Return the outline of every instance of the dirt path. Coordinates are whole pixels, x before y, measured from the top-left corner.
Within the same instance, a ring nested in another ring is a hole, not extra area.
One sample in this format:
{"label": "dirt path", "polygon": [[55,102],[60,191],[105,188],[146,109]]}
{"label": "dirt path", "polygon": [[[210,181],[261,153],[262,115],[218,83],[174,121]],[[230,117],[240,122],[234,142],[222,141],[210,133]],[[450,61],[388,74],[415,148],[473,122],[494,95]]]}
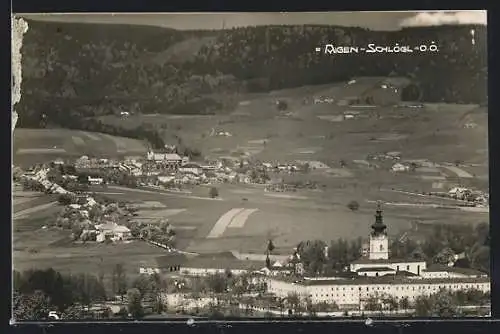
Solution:
{"label": "dirt path", "polygon": [[233,208],[221,216],[215,224],[210,232],[207,236],[206,238],[208,239],[213,238],[217,238],[221,236],[232,221],[235,217],[244,211],[246,209],[240,208]]}
{"label": "dirt path", "polygon": [[231,221],[228,227],[235,228],[243,228],[247,220],[251,214],[258,211],[258,209],[245,209],[236,215]]}
{"label": "dirt path", "polygon": [[385,191],[399,193],[407,195],[422,197],[442,200],[446,200],[457,203],[463,203],[465,204],[470,202],[462,200],[461,200],[433,195],[428,195],[416,193],[405,191],[399,190],[385,189],[381,188],[382,191]]}
{"label": "dirt path", "polygon": [[169,193],[161,191],[152,191],[134,188],[130,188],[119,186],[108,186],[109,189],[119,190],[124,191],[131,192],[135,192],[151,194],[167,196],[181,198],[189,199],[206,200],[216,201],[217,200],[223,200],[220,198],[213,198],[205,197],[193,196],[181,195],[174,193],[169,192]]}

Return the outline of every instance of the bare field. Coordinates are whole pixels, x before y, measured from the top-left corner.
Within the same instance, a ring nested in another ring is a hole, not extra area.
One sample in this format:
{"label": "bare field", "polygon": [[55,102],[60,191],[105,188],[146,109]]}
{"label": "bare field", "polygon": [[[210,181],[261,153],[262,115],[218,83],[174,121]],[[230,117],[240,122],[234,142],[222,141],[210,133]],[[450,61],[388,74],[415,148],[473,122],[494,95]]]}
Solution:
{"label": "bare field", "polygon": [[[308,238],[329,240],[341,237],[348,238],[365,236],[373,219],[376,201],[399,203],[406,203],[410,205],[386,206],[384,216],[386,222],[394,234],[405,231],[409,228],[410,222],[416,220],[433,222],[476,223],[487,221],[488,217],[478,212],[465,212],[458,210],[431,208],[429,206],[451,205],[455,201],[413,195],[384,190],[384,186],[393,186],[406,191],[418,190],[422,186],[422,182],[410,176],[402,176],[394,180],[394,176],[389,172],[380,171],[372,175],[359,176],[359,179],[339,178],[325,181],[328,186],[320,191],[299,191],[295,193],[265,193],[262,188],[243,185],[218,185],[219,193],[227,199],[223,201],[188,201],[183,197],[174,195],[160,198],[152,193],[124,193],[137,199],[158,201],[169,207],[184,207],[188,210],[170,218],[171,223],[180,228],[187,226],[192,233],[185,241],[185,250],[199,252],[231,250],[254,252],[261,252],[270,233],[272,233],[277,247],[290,248],[302,239]],[[241,224],[232,223],[236,217],[244,211],[251,212]],[[353,213],[346,205],[352,200],[357,200],[361,208]],[[432,189],[433,182],[428,182],[427,188]],[[392,183],[384,181],[392,177]]]}
{"label": "bare field", "polygon": [[147,151],[145,144],[138,140],[127,138],[117,137],[99,133],[93,133],[81,131],[75,131],[64,129],[32,129],[16,128],[14,132],[13,141],[14,163],[21,165],[31,165],[37,163],[47,162],[59,157],[72,157],[85,154],[95,156],[113,156],[128,153],[144,153]]}
{"label": "bare field", "polygon": [[[379,82],[381,78],[362,79],[351,85],[341,84],[306,87],[240,97],[242,102],[231,115],[175,117],[171,115],[134,115],[125,119],[112,116],[100,117],[101,121],[127,127],[134,127],[141,123],[154,124],[169,143],[175,143],[175,136],[181,137],[184,143],[201,150],[205,154],[228,155],[239,148],[254,153],[259,160],[287,162],[297,160],[306,160],[316,169],[307,174],[294,176],[282,175],[286,179],[300,179],[318,182],[320,189],[315,191],[300,190],[295,193],[265,193],[263,187],[225,184],[217,185],[221,200],[210,200],[207,187],[193,188],[191,195],[118,187],[108,187],[122,194],[108,195],[119,200],[151,201],[158,202],[170,210],[182,208],[186,210],[170,217],[170,221],[181,230],[189,231],[182,240],[182,249],[202,252],[232,250],[263,253],[270,233],[277,248],[290,249],[300,241],[307,239],[330,239],[366,236],[372,223],[376,200],[401,204],[385,206],[384,218],[390,233],[396,234],[407,230],[414,220],[435,223],[474,224],[489,220],[485,213],[438,208],[453,203],[449,200],[417,196],[389,190],[393,189],[409,192],[447,191],[449,187],[458,182],[488,190],[488,181],[478,177],[487,175],[487,146],[485,110],[477,107],[436,104],[421,109],[384,107],[356,109],[358,116],[347,122],[330,121],[351,108],[342,105],[304,103],[304,98],[311,100],[320,96],[329,96],[337,101],[361,95]],[[465,167],[445,168],[446,180],[434,167],[425,167],[413,173],[393,173],[389,171],[392,162],[376,162],[379,168],[368,167],[367,154],[401,151],[403,160],[424,159],[442,164],[461,161]],[[295,117],[283,117],[284,113],[277,110],[276,99],[287,99],[288,111]],[[208,136],[212,130],[231,132],[232,137]],[[353,199],[361,205],[354,213],[346,207]],[[231,224],[243,211],[248,213],[241,221]],[[465,129],[464,122],[475,122],[478,126]],[[85,259],[87,268],[96,268],[91,259]],[[342,159],[348,164],[345,168],[338,168]],[[121,144],[111,143],[115,150],[120,150]],[[110,260],[117,257],[111,249]],[[108,250],[100,247],[96,254]],[[137,250],[146,257],[147,251]],[[100,143],[111,141],[103,138]],[[128,254],[124,249],[121,257]]]}
{"label": "bare field", "polygon": [[[123,264],[125,269],[130,276],[139,275],[139,266],[155,266],[155,257],[163,255],[166,255],[165,250],[150,245],[144,242],[138,241],[130,243],[116,244],[109,245],[90,243],[84,245],[70,244],[68,246],[58,247],[52,246],[46,242],[36,241],[28,247],[36,248],[37,253],[31,253],[28,251],[18,251],[14,250],[14,268],[17,270],[27,270],[35,267],[41,269],[50,267],[63,273],[102,272],[108,279],[112,273],[114,265],[119,263]],[[48,241],[55,240],[66,237],[58,233],[42,231],[39,238]],[[22,250],[22,245],[17,247]]]}

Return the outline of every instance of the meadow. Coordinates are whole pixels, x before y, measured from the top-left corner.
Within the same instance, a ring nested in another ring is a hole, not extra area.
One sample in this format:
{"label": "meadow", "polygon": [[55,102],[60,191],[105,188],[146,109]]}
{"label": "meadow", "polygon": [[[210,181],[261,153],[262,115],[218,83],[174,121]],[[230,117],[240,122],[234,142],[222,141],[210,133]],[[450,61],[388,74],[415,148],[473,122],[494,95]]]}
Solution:
{"label": "meadow", "polygon": [[[283,193],[265,192],[262,186],[235,184],[216,185],[219,191],[219,200],[209,199],[209,186],[191,187],[183,194],[108,186],[108,197],[137,202],[158,202],[163,207],[153,215],[151,209],[143,208],[145,219],[167,218],[178,230],[178,248],[193,252],[235,251],[262,254],[269,239],[273,239],[277,253],[289,253],[301,240],[368,237],[377,201],[388,202],[383,208],[389,235],[394,239],[409,230],[413,221],[432,223],[475,224],[488,221],[488,214],[483,212],[469,212],[438,207],[458,203],[449,200],[411,195],[405,192],[445,191],[459,184],[488,191],[487,113],[485,109],[472,105],[426,104],[423,108],[391,107],[354,108],[337,103],[343,99],[367,91],[374,81],[359,81],[359,87],[347,87],[343,84],[304,87],[262,94],[242,95],[240,103],[233,113],[213,116],[133,115],[128,118],[109,116],[99,117],[102,122],[130,128],[142,123],[154,124],[168,143],[173,144],[181,138],[183,143],[201,150],[204,155],[215,157],[247,151],[257,160],[282,162],[300,160],[325,164],[327,168],[312,169],[308,174],[274,176],[289,179],[316,181],[320,189]],[[59,268],[82,268],[96,271],[101,260],[106,266],[125,257],[130,270],[164,252],[151,246],[134,243],[110,246],[96,245],[50,247],[36,255],[14,257],[16,266],[49,265]],[[368,154],[401,151],[402,160],[427,160],[438,165],[403,174],[390,171],[393,161],[374,161],[378,168],[369,167],[366,162]],[[319,96],[330,96],[336,103],[313,104],[312,100]],[[121,148],[112,141],[103,139],[101,149],[108,145],[117,152]],[[276,108],[276,100],[287,100],[288,108],[282,112]],[[346,206],[351,201],[358,201],[360,210],[352,211]],[[209,135],[218,131],[230,132],[230,137]],[[353,119],[342,119],[345,113],[355,114]],[[36,238],[30,235],[30,240],[36,245]],[[31,139],[29,147],[36,148]],[[72,139],[67,145],[76,145]]]}
{"label": "meadow", "polygon": [[49,162],[58,158],[76,158],[82,155],[98,156],[103,157],[115,157],[127,154],[144,154],[147,150],[145,143],[134,139],[113,136],[105,134],[65,129],[34,129],[16,128],[13,137],[13,161],[15,165],[27,167],[39,163]]}

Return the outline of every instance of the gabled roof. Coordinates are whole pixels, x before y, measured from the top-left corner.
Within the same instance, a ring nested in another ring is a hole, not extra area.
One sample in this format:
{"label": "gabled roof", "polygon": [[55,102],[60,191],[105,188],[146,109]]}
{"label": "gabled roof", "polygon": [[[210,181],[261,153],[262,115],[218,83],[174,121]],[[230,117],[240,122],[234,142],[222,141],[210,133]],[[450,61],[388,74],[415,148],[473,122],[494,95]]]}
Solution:
{"label": "gabled roof", "polygon": [[356,278],[350,279],[336,279],[314,280],[307,280],[297,281],[296,279],[283,277],[277,278],[273,278],[274,280],[292,283],[295,279],[297,285],[298,284],[303,286],[308,285],[375,285],[379,284],[381,285],[404,284],[414,285],[435,284],[444,284],[463,283],[468,284],[490,283],[490,278],[486,277],[474,278],[433,278],[435,279],[427,278],[417,279],[409,277],[399,276],[390,274],[385,276],[373,277],[357,276]]}
{"label": "gabled roof", "polygon": [[353,261],[352,264],[382,264],[403,263],[425,263],[425,261],[424,260],[410,259],[400,259],[394,258],[386,260],[385,259],[373,260],[366,258],[360,258],[360,259]]}
{"label": "gabled roof", "polygon": [[477,275],[477,276],[486,275],[486,273],[473,269],[469,268],[451,267],[446,266],[442,265],[434,264],[422,271],[429,272],[446,272],[455,273],[472,276]]}
{"label": "gabled roof", "polygon": [[218,269],[222,270],[229,269],[236,270],[240,269],[247,270],[260,270],[264,264],[259,261],[252,261],[242,260],[234,259],[236,260],[231,260],[216,258],[202,258],[197,257],[190,259],[183,264],[182,268],[189,268],[212,269]]}
{"label": "gabled roof", "polygon": [[182,160],[182,159],[178,154],[172,153],[169,153],[165,154],[165,159],[168,160]]}
{"label": "gabled roof", "polygon": [[387,267],[365,267],[367,268],[362,268],[356,271],[359,272],[371,272],[388,271],[395,271],[394,269]]}
{"label": "gabled roof", "polygon": [[182,168],[201,168],[201,166],[197,164],[193,163],[187,163],[189,164],[185,164],[180,167]]}
{"label": "gabled roof", "polygon": [[158,267],[161,268],[168,268],[166,267],[181,265],[187,261],[187,257],[185,255],[181,254],[173,254],[169,255],[156,257],[156,262]]}

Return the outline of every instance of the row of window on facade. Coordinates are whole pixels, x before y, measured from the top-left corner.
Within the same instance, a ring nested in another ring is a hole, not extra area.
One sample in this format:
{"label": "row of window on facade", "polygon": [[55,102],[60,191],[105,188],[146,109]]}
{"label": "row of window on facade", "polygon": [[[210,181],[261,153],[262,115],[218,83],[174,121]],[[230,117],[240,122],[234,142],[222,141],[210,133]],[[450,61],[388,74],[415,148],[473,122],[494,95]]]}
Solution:
{"label": "row of window on facade", "polygon": [[[418,286],[417,289],[414,285],[412,288],[412,291],[419,290],[435,290],[444,288],[451,289],[453,288],[456,289],[460,287],[457,285],[446,285],[432,286],[428,285],[430,286]],[[410,289],[409,285],[405,287],[396,287],[394,288],[398,291],[410,290]],[[386,287],[373,287],[371,291],[375,291],[386,290]],[[475,286],[471,284],[470,286],[465,284],[465,288],[468,289],[469,287],[472,288],[480,289],[480,285],[479,284]],[[331,295],[325,294],[327,295],[321,294],[315,294],[315,297],[324,297],[324,296],[328,297]],[[366,287],[366,291],[370,291],[370,287]],[[362,289],[360,286],[357,290],[362,291]],[[354,288],[351,287],[351,291],[354,291]],[[338,286],[335,290],[337,291],[339,290]],[[345,287],[341,289],[343,290],[341,291],[345,291]],[[387,287],[387,290],[390,290],[390,287]],[[331,288],[332,291],[334,291],[334,288]],[[343,297],[345,297],[345,294],[343,294]],[[334,296],[332,293],[332,297]],[[337,296],[338,298],[338,293]]]}
{"label": "row of window on facade", "polygon": [[[410,286],[385,286],[379,287],[381,286],[375,286],[377,287],[372,287],[372,290],[390,290],[391,288],[395,288],[395,290],[410,290]],[[436,286],[432,285],[428,285],[427,289],[435,288],[433,289],[440,288],[438,289],[445,288],[449,288],[447,289],[455,288],[459,288],[459,285],[442,285]],[[473,288],[480,289],[480,285],[478,284],[475,285],[471,284],[467,284],[466,283],[465,288]],[[333,288],[332,286],[331,291],[339,291],[340,287]],[[419,284],[418,289],[425,289],[426,287],[424,286],[420,286]],[[370,291],[370,287],[366,287],[366,291]],[[344,287],[342,287],[342,291],[344,291],[347,289]],[[353,291],[355,287],[351,287],[350,290]],[[358,290],[362,290],[362,287],[358,287]],[[412,286],[413,290],[415,290],[415,286]]]}

